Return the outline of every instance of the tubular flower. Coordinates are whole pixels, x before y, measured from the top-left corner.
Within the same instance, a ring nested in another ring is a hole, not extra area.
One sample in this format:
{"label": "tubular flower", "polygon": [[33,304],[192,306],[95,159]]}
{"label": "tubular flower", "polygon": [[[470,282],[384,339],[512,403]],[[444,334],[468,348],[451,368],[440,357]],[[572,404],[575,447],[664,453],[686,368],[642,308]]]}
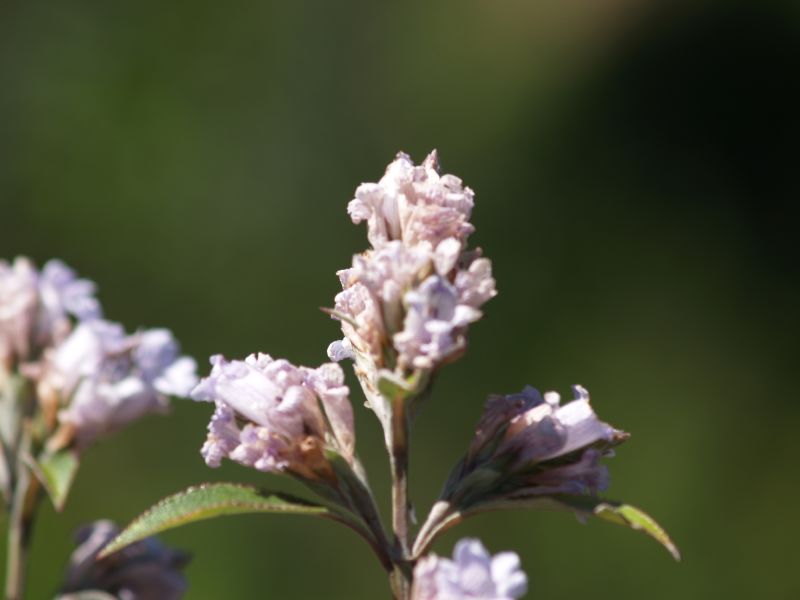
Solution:
{"label": "tubular flower", "polygon": [[521,569],[518,554],[511,552],[503,552],[492,557],[478,539],[463,539],[456,544],[452,560],[439,557],[433,554],[420,560],[414,570],[414,584],[412,592],[412,600],[515,600],[522,597],[527,591],[527,577]]}
{"label": "tubular flower", "polygon": [[10,264],[0,259],[0,366],[10,367],[13,363],[37,360],[45,348],[55,345],[68,335],[72,325],[70,317],[82,320],[98,318],[101,314],[100,306],[94,295],[96,286],[88,280],[78,279],[71,269],[58,260],[50,260],[39,273],[31,261],[23,257],[18,257]]}
{"label": "tubular flower", "polygon": [[348,208],[355,223],[368,220],[368,235],[374,249],[353,257],[352,267],[338,272],[343,290],[336,298],[334,316],[341,320],[345,340],[331,344],[329,354],[330,359],[354,358],[378,368],[398,369],[402,373],[432,369],[459,356],[465,348],[467,326],[482,316],[480,307],[496,293],[489,259],[481,258],[479,250],[465,251],[466,238],[474,229],[468,221],[473,205],[473,193],[452,175],[438,176],[436,154],[432,153],[421,166],[415,167],[406,155],[399,155],[378,184],[362,184]]}
{"label": "tubular flower", "polygon": [[179,600],[187,590],[187,582],[181,571],[189,563],[189,557],[185,553],[167,548],[155,538],[148,538],[100,560],[96,558],[104,546],[117,536],[119,529],[112,521],[101,520],[81,528],[76,534],[77,548],[72,554],[59,600],[76,600],[85,596],[78,592],[104,592],[118,600]]}
{"label": "tubular flower", "polygon": [[85,447],[98,437],[117,430],[151,412],[163,412],[168,407],[168,395],[185,396],[197,382],[194,359],[179,355],[179,347],[169,330],[153,329],[126,335],[121,325],[101,320],[80,323],[71,334],[49,354],[44,383],[56,393],[65,407],[58,414],[59,421],[73,430],[79,448]]}
{"label": "tubular flower", "polygon": [[348,211],[354,223],[368,222],[368,238],[373,247],[379,248],[391,240],[400,240],[407,245],[414,245],[425,240],[434,246],[448,238],[454,238],[463,243],[474,228],[469,222],[474,202],[472,189],[463,186],[458,176],[438,174],[438,154],[433,150],[421,165],[415,166],[408,155],[401,152],[387,168],[385,174],[378,183],[364,183],[357,188],[354,199],[348,204]]}
{"label": "tubular flower", "polygon": [[602,491],[608,486],[607,468],[599,462],[609,449],[627,438],[626,434],[599,420],[590,405],[588,392],[583,387],[575,385],[575,399],[561,406],[559,394],[553,392],[541,393],[528,385],[521,393],[504,396],[490,396],[466,459],[474,467],[483,462],[505,462],[512,473],[521,474],[519,494],[584,493]]}
{"label": "tubular flower", "polygon": [[219,354],[211,358],[212,369],[210,375],[200,381],[191,394],[193,399],[214,402],[216,408],[208,428],[208,438],[201,451],[206,463],[216,468],[224,457],[262,471],[290,472],[313,479],[330,474],[330,467],[324,454],[324,449],[333,449],[352,462],[355,442],[352,408],[349,401],[349,390],[344,383],[344,373],[336,363],[327,363],[316,369],[295,366],[283,359],[275,360],[265,354],[252,354],[243,361],[227,361]]}

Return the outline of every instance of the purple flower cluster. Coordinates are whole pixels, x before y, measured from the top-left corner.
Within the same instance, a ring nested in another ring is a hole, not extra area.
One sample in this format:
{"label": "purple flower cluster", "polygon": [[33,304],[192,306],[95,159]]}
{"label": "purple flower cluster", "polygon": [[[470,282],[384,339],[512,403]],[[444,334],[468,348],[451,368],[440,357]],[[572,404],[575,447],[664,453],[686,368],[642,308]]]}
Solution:
{"label": "purple flower cluster", "polygon": [[518,554],[511,552],[504,552],[491,556],[481,542],[475,539],[463,539],[456,544],[452,560],[439,557],[434,554],[426,556],[418,562],[414,570],[414,587],[412,593],[412,600],[515,600],[520,598],[527,592],[527,577],[521,569]]}
{"label": "purple flower cluster", "polygon": [[120,531],[112,521],[101,520],[81,528],[76,535],[78,546],[71,556],[61,594],[56,600],[75,600],[88,597],[115,600],[179,600],[187,590],[187,582],[181,571],[189,563],[189,557],[185,553],[167,548],[155,538],[147,538],[105,558],[97,560],[98,554]]}
{"label": "purple flower cluster", "polygon": [[338,272],[343,289],[336,297],[334,315],[341,320],[345,339],[331,344],[328,352],[332,361],[350,357],[377,368],[397,369],[401,374],[419,370],[431,370],[458,357],[466,348],[466,328],[482,316],[480,307],[496,293],[489,260],[481,257],[479,251],[466,251],[466,240],[474,228],[469,220],[473,206],[473,192],[454,175],[439,175],[437,157],[433,151],[420,166],[414,166],[409,157],[402,153],[391,163],[380,182],[360,185],[347,209],[354,223],[367,222],[369,239],[373,248],[353,258],[352,267]]}
{"label": "purple flower cluster", "polygon": [[0,375],[16,371],[29,378],[36,384],[38,400],[48,421],[57,419],[62,425],[62,443],[74,442],[83,449],[99,436],[116,430],[150,412],[165,410],[169,395],[185,396],[196,383],[194,359],[180,356],[178,344],[167,329],[151,329],[127,335],[121,325],[102,320],[101,307],[94,295],[95,284],[79,277],[61,261],[51,260],[39,272],[29,259],[18,258],[11,264],[0,260]]}
{"label": "purple flower cluster", "polygon": [[344,373],[337,363],[327,363],[316,369],[295,366],[283,359],[276,360],[265,354],[252,354],[244,360],[228,361],[218,355],[211,358],[212,372],[192,390],[192,397],[197,400],[214,402],[216,408],[208,428],[208,437],[201,453],[209,466],[216,467],[226,458],[262,471],[292,472],[314,480],[329,469],[323,451],[328,448],[333,449],[349,460],[353,459],[355,440],[352,408],[349,401],[349,389],[344,383]]}
{"label": "purple flower cluster", "polygon": [[559,393],[548,392],[543,395],[530,385],[518,394],[491,396],[488,400],[467,456],[467,463],[502,462],[509,473],[527,473],[524,483],[516,493],[526,495],[563,493],[570,494],[604,491],[608,484],[608,469],[599,463],[601,457],[609,453],[611,446],[624,440],[627,435],[600,420],[591,407],[587,390],[577,384],[574,388],[575,399],[561,406]]}
{"label": "purple flower cluster", "polygon": [[57,260],[48,261],[39,273],[31,261],[23,257],[17,257],[12,264],[0,259],[0,367],[10,371],[16,364],[39,359],[43,350],[61,342],[69,333],[72,327],[71,317],[82,321],[101,317],[101,308],[94,295],[96,286],[90,281],[78,278],[69,267]]}
{"label": "purple flower cluster", "polygon": [[151,412],[162,412],[168,408],[168,396],[186,396],[197,382],[195,361],[190,357],[180,356],[178,343],[167,329],[151,329],[127,335],[121,325],[101,320],[80,323],[73,331],[50,355],[46,383],[60,395],[67,406],[58,413],[59,421],[74,429],[78,447],[85,447],[98,437],[117,430]]}

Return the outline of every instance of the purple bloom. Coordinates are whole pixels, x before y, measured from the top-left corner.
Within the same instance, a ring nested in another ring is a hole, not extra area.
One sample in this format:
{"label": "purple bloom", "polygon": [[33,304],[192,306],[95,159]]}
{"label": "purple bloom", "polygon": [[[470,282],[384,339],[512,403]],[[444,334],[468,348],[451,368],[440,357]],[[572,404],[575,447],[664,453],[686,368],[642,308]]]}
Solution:
{"label": "purple bloom", "polygon": [[121,325],[101,320],[80,323],[69,336],[50,353],[46,376],[47,384],[58,392],[65,406],[58,416],[60,422],[74,428],[78,447],[85,447],[98,437],[117,430],[151,412],[163,412],[168,406],[168,395],[186,396],[197,382],[194,359],[180,355],[178,345],[170,332],[164,329],[153,329],[127,335]]}
{"label": "purple bloom", "polygon": [[413,600],[515,600],[522,597],[527,591],[527,577],[521,569],[518,554],[511,552],[503,552],[492,557],[478,539],[463,539],[456,544],[452,560],[439,557],[433,554],[420,560],[414,570]]}
{"label": "purple bloom", "polygon": [[15,362],[24,362],[38,359],[44,349],[58,343],[68,335],[72,325],[71,317],[81,320],[98,318],[102,314],[99,304],[94,296],[95,286],[92,282],[77,278],[74,272],[58,260],[52,260],[45,264],[41,272],[37,272],[32,262],[19,256],[12,264],[0,260],[0,363],[9,366]]}
{"label": "purple bloom", "polygon": [[70,600],[78,597],[77,592],[104,592],[118,600],[179,600],[187,590],[187,583],[181,571],[188,563],[189,557],[182,552],[169,549],[153,537],[133,544],[120,551],[98,561],[97,555],[120,531],[112,521],[101,520],[80,529],[75,536],[79,546],[72,554],[59,600]]}
{"label": "purple bloom", "polygon": [[426,240],[434,246],[448,238],[455,238],[463,242],[474,229],[469,220],[473,206],[473,191],[463,186],[460,179],[452,175],[438,175],[438,155],[433,151],[420,166],[415,166],[406,154],[399,153],[395,161],[389,165],[383,178],[377,183],[366,183],[359,186],[352,201],[348,204],[348,212],[355,224],[367,220],[369,240],[376,249],[392,240],[400,240],[410,246]]}
{"label": "purple bloom", "polygon": [[590,405],[588,392],[582,386],[574,386],[576,398],[561,407],[558,393],[548,392],[543,395],[529,385],[521,393],[504,396],[491,396],[488,400],[467,456],[467,462],[473,468],[484,461],[510,463],[504,468],[515,475],[520,486],[514,495],[530,495],[563,493],[574,494],[602,491],[608,486],[608,470],[599,460],[609,452],[610,447],[626,439],[626,434],[599,420]]}
{"label": "purple bloom", "polygon": [[275,360],[265,354],[252,354],[243,361],[228,361],[218,355],[211,358],[212,370],[209,376],[201,380],[192,392],[193,399],[214,402],[216,408],[208,429],[209,433],[201,452],[208,466],[218,467],[223,457],[263,471],[290,471],[314,478],[320,469],[325,470],[327,463],[321,450],[326,447],[336,450],[352,461],[355,442],[352,408],[349,401],[349,390],[344,383],[344,373],[336,363],[325,364],[316,369],[295,366],[285,360]]}
{"label": "purple bloom", "polygon": [[544,401],[512,419],[505,435],[505,445],[520,450],[519,463],[541,462],[565,455],[599,442],[612,442],[617,434],[613,427],[599,420],[590,405],[588,391],[583,387],[574,385],[575,399],[560,407],[560,395],[554,392],[545,393],[543,397]]}
{"label": "purple bloom", "polygon": [[458,290],[447,279],[437,275],[432,275],[423,281],[418,288],[407,292],[404,299],[407,309],[403,330],[394,336],[394,345],[399,353],[398,361],[401,367],[408,369],[431,369],[436,365],[458,356],[466,347],[466,329],[469,324],[478,320],[482,313],[476,308],[460,302]]}
{"label": "purple bloom", "polygon": [[348,210],[354,222],[368,221],[368,234],[373,249],[353,258],[352,267],[338,272],[343,289],[337,296],[334,316],[341,320],[345,341],[330,344],[329,357],[333,360],[354,358],[361,376],[386,367],[403,375],[415,370],[431,370],[458,357],[465,350],[467,326],[482,316],[480,307],[496,294],[490,260],[481,257],[479,250],[465,251],[466,240],[474,228],[469,222],[473,204],[473,193],[453,175],[439,176],[435,151],[419,166],[414,166],[407,155],[399,154],[379,183],[360,185]]}

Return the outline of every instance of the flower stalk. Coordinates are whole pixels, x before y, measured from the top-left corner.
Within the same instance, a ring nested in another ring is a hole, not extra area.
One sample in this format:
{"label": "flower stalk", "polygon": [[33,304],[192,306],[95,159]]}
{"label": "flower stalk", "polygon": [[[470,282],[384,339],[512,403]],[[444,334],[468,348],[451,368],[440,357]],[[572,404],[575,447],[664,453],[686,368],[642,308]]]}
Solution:
{"label": "flower stalk", "polygon": [[401,397],[393,401],[391,420],[390,449],[390,461],[392,480],[392,524],[395,537],[395,567],[392,573],[392,586],[397,600],[405,600],[410,597],[411,579],[412,575],[409,561],[410,507],[408,492],[408,441],[409,419],[406,409],[406,399]]}
{"label": "flower stalk", "polygon": [[28,557],[36,510],[41,494],[41,486],[24,461],[24,457],[30,454],[32,443],[30,432],[26,427],[23,432],[18,449],[15,476],[14,492],[11,503],[8,528],[5,596],[6,600],[22,600],[24,596]]}

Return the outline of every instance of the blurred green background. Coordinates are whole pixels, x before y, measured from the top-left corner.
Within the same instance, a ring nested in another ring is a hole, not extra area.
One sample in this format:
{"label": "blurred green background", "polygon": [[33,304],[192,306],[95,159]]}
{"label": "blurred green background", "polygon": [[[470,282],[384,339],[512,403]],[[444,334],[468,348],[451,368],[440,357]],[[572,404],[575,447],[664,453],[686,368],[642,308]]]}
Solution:
{"label": "blurred green background", "polygon": [[[339,330],[317,307],[330,305],[339,285],[333,273],[367,245],[364,228],[351,225],[344,209],[358,183],[377,180],[398,149],[418,159],[438,147],[444,170],[461,176],[477,193],[475,240],[493,260],[500,293],[471,332],[471,352],[444,372],[413,434],[412,493],[422,515],[467,441],[488,392],[515,392],[527,383],[567,394],[573,382],[587,386],[599,415],[634,435],[611,462],[613,484],[607,495],[643,506],[669,530],[685,555],[680,565],[646,537],[597,521],[583,526],[568,514],[493,513],[466,524],[439,540],[436,552],[448,555],[458,537],[479,535],[491,550],[516,549],[530,578],[530,598],[798,598],[798,498],[797,309],[800,293],[797,244],[800,18],[797,2],[648,2],[636,0],[255,3],[31,2],[0,5],[0,256],[60,257],[98,284],[107,316],[130,327],[168,325],[207,372],[206,356],[219,352],[235,358],[258,350],[317,366]],[[389,596],[382,571],[360,540],[331,523],[256,516],[207,522],[163,535],[168,543],[194,552],[188,598],[371,599]],[[207,479],[249,481],[292,490],[284,481],[233,465],[210,471],[198,456],[211,407],[180,400],[169,418],[152,417],[90,450],[64,514],[45,508],[36,532],[29,598],[48,598],[58,583],[76,526],[100,516],[126,522],[161,496]],[[388,499],[385,460],[377,424],[355,394],[360,453],[381,498]]]}

